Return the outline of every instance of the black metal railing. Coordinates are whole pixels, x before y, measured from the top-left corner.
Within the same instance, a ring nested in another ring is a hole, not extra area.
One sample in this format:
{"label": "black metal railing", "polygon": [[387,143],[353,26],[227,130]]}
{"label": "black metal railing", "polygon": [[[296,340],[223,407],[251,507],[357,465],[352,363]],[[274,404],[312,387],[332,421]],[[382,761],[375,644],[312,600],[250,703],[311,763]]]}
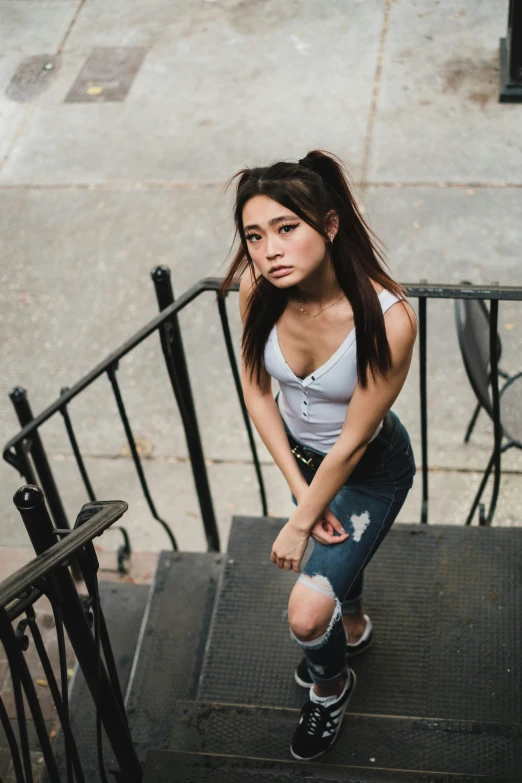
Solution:
{"label": "black metal railing", "polygon": [[[37,553],[37,557],[0,583],[0,641],[4,648],[8,664],[16,716],[10,719],[7,709],[0,696],[0,722],[7,738],[12,760],[12,772],[17,783],[33,783],[32,754],[42,754],[48,782],[55,783],[62,781],[82,783],[85,779],[81,756],[70,720],[66,644],[67,636],[96,707],[96,729],[99,779],[107,783],[102,744],[103,727],[119,767],[117,778],[126,783],[140,783],[143,772],[131,738],[108,632],[100,602],[97,577],[98,562],[92,541],[118,520],[128,508],[123,501],[100,501],[83,505],[72,530],[55,528],[47,511],[43,493],[38,486],[26,485],[18,490],[13,498]],[[62,734],[65,764],[59,762],[47,726],[26,655],[31,638],[53,699]],[[43,595],[50,601],[56,630],[58,653],[58,673],[53,666],[43,640],[34,606]],[[86,596],[80,595],[69,570],[73,557],[78,564],[87,592]],[[34,726],[37,743],[28,735],[29,720]]]}
{"label": "black metal railing", "polygon": [[[158,267],[151,271],[161,312],[138,332],[72,387],[63,391],[60,397],[34,419],[20,391],[12,393],[23,429],[5,445],[3,457],[29,481],[34,481],[37,476],[44,491],[57,527],[65,527],[60,500],[38,432],[40,427],[59,411],[63,416],[79,469],[91,500],[93,495],[67,410],[69,403],[103,374],[109,377],[140,481],[153,515],[168,529],[157,513],[147,485],[117,380],[117,370],[119,361],[155,332],[159,334],[169,376],[183,423],[196,489],[209,551],[219,551],[219,539],[202,444],[178,318],[179,313],[205,292],[217,292],[223,280],[219,278],[204,278],[174,301],[169,268]],[[428,388],[427,360],[428,322],[428,299],[474,299],[490,302],[490,345],[496,345],[499,301],[522,301],[522,288],[514,287],[459,285],[432,285],[423,282],[403,284],[409,296],[418,300],[419,327],[421,452],[422,472],[422,502],[419,521],[428,522],[428,419],[427,410]],[[242,395],[239,370],[232,339],[225,298],[218,301],[218,311],[231,370],[248,437],[259,488],[262,515],[268,515],[267,497],[251,424]],[[490,524],[495,510],[500,480],[502,434],[500,420],[497,353],[491,353],[491,381],[494,428],[494,447],[491,465],[493,472],[493,492],[487,513],[480,506],[480,522]],[[230,292],[237,292],[240,286],[236,282]]]}
{"label": "black metal railing", "polygon": [[428,480],[428,422],[427,409],[428,389],[427,366],[427,336],[428,332],[427,311],[427,299],[474,300],[489,301],[490,307],[488,316],[489,324],[489,384],[491,388],[491,409],[493,421],[494,441],[492,456],[484,474],[486,481],[493,469],[493,487],[488,512],[480,502],[485,486],[485,480],[481,483],[465,523],[471,524],[475,510],[479,508],[479,525],[491,525],[497,504],[501,473],[502,433],[500,413],[498,354],[498,310],[500,301],[522,301],[522,289],[517,287],[501,287],[495,284],[486,287],[463,284],[459,286],[445,285],[431,286],[424,280],[417,284],[405,284],[404,286],[409,296],[418,297],[419,323],[420,398],[421,440],[422,480],[422,496],[420,522],[427,523],[429,491]]}
{"label": "black metal railing", "polygon": [[500,39],[500,89],[499,102],[522,102],[522,0],[509,0],[507,36]]}
{"label": "black metal railing", "polygon": [[[32,413],[26,391],[15,387],[10,396],[23,429],[4,446],[3,456],[29,483],[38,483],[43,489],[55,527],[63,529],[70,527],[40,434],[41,426],[57,413],[62,415],[67,435],[88,497],[95,501],[94,490],[76,437],[69,412],[70,403],[101,376],[106,374],[111,385],[119,414],[142,489],[152,515],[163,527],[173,548],[177,550],[177,544],[169,525],[160,517],[153,500],[133,434],[117,375],[120,360],[155,332],[158,332],[168,374],[180,413],[188,449],[192,471],[209,551],[219,551],[220,543],[202,444],[178,318],[179,312],[203,292],[216,290],[220,282],[214,279],[201,281],[175,302],[169,268],[160,266],[153,269],[151,275],[161,313],[74,385],[63,389],[59,398],[35,418]],[[251,425],[241,394],[240,402],[260,489],[263,513],[268,514],[266,495]],[[240,392],[238,367],[234,357],[225,303],[220,303],[219,310],[236,386]],[[124,544],[119,553],[120,567],[130,554],[130,541],[126,531],[120,527],[124,535]]]}

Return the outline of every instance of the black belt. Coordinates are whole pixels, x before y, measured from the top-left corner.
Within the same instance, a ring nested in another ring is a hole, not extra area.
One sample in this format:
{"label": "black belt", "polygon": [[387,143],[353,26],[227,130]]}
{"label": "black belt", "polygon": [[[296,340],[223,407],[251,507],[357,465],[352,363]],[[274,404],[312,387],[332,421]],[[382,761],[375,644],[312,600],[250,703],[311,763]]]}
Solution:
{"label": "black belt", "polygon": [[[326,455],[322,456],[311,451],[295,440],[291,434],[287,431],[287,437],[293,453],[296,458],[315,470],[317,469]],[[385,435],[390,436],[392,431],[393,423],[391,416],[388,411],[383,421],[383,426],[381,430]]]}

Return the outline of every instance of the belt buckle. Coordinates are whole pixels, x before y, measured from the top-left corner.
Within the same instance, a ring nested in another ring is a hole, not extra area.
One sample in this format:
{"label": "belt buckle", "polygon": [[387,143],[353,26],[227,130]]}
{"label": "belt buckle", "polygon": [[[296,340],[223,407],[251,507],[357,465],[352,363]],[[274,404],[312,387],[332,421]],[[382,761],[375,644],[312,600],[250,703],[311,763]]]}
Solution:
{"label": "belt buckle", "polygon": [[295,457],[305,463],[303,464],[309,465],[312,461],[312,457],[311,457],[307,460],[298,452],[297,448],[299,447],[295,446],[292,449],[292,453],[293,453]]}

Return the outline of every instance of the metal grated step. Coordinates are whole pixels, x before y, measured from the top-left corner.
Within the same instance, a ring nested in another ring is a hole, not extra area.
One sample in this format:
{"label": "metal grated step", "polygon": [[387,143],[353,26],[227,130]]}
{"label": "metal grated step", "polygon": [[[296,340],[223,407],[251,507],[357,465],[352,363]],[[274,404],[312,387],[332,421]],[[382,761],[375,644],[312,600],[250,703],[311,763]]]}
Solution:
{"label": "metal grated step", "polygon": [[514,783],[513,779],[475,775],[452,775],[433,773],[427,775],[409,771],[392,771],[369,768],[359,769],[309,762],[304,764],[293,762],[276,761],[213,755],[203,755],[162,751],[154,751],[148,754],[143,783],[286,783],[290,781],[322,783]]}
{"label": "metal grated step", "polygon": [[[447,773],[462,775],[488,775],[495,778],[522,779],[522,725],[454,721],[355,714],[351,712],[345,714],[339,737],[325,759],[330,764],[355,768],[374,766],[385,770]],[[206,754],[226,753],[230,755],[285,761],[290,759],[289,747],[299,714],[298,710],[189,702],[179,702],[170,750]]]}
{"label": "metal grated step", "polygon": [[195,699],[218,582],[222,569],[223,556],[210,553],[185,553],[161,552],[140,652],[130,688],[127,709],[131,731],[140,758],[144,759],[148,750],[167,748],[172,728],[174,709],[177,699]]}
{"label": "metal grated step", "polygon": [[[522,559],[522,528],[470,528],[397,524],[390,532],[366,572],[365,607],[375,627],[375,642],[366,655],[352,661],[359,681],[349,708],[358,713],[508,723],[522,723],[522,676],[519,662],[522,658],[522,590],[519,565]],[[284,520],[245,517],[234,519],[224,577],[198,695],[202,701],[300,708],[307,694],[293,682],[293,669],[301,655],[288,633],[287,600],[297,575],[277,569],[268,559],[271,546]]]}

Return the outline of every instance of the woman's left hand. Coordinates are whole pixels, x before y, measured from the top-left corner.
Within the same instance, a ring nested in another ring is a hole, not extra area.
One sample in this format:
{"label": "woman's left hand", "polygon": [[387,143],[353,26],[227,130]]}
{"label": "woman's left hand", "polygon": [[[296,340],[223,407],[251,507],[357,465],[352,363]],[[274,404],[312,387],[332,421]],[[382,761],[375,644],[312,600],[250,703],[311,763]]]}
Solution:
{"label": "woman's left hand", "polygon": [[273,545],[270,560],[280,568],[288,570],[300,571],[300,563],[302,559],[308,543],[310,533],[298,529],[289,522],[282,528]]}
{"label": "woman's left hand", "polygon": [[333,545],[342,543],[350,537],[350,534],[345,531],[341,523],[328,507],[323,514],[323,518],[314,525],[310,532],[311,537],[316,541],[325,545]]}

